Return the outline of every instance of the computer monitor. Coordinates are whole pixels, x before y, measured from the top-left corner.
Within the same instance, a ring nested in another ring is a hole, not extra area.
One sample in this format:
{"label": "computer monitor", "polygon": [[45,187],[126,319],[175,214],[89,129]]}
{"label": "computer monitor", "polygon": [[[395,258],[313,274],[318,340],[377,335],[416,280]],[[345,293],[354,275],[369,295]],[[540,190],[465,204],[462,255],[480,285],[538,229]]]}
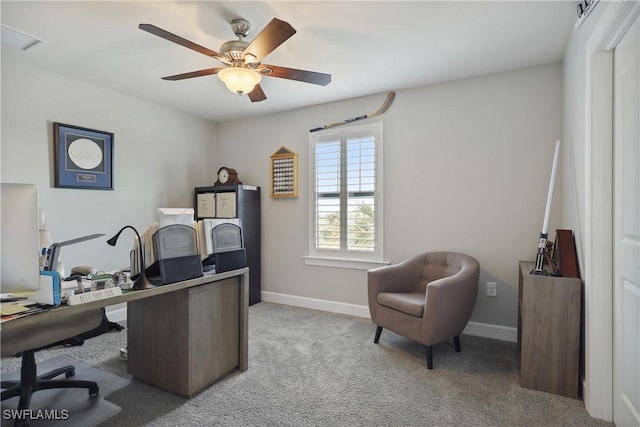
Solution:
{"label": "computer monitor", "polygon": [[0,261],[0,292],[4,294],[21,292],[36,291],[40,289],[40,274],[39,213],[38,186],[34,184],[0,183],[0,238],[1,244]]}

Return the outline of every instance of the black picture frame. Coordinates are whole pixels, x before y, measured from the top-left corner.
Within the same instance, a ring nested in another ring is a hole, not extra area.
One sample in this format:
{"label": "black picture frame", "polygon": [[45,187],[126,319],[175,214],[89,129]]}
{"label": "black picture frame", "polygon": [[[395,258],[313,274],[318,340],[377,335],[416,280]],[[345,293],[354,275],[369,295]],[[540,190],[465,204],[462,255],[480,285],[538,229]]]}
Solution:
{"label": "black picture frame", "polygon": [[113,133],[96,130],[55,122],[54,126],[54,182],[56,188],[94,189],[107,190],[113,190],[113,157],[114,137]]}

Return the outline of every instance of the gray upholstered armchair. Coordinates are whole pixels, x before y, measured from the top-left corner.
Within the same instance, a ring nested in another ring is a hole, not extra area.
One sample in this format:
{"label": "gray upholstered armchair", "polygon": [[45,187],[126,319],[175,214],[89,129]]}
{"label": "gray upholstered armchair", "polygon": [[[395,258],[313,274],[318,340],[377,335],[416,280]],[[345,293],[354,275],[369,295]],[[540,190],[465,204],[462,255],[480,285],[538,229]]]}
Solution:
{"label": "gray upholstered armchair", "polygon": [[470,318],[477,298],[479,273],[479,262],[474,258],[464,254],[449,252],[431,252],[419,255],[395,265],[376,268],[368,272],[368,297],[371,319],[377,326],[374,342],[378,343],[383,327],[426,346],[427,369],[433,369],[432,352],[433,345],[453,338],[456,351],[460,353],[460,344],[459,337]]}

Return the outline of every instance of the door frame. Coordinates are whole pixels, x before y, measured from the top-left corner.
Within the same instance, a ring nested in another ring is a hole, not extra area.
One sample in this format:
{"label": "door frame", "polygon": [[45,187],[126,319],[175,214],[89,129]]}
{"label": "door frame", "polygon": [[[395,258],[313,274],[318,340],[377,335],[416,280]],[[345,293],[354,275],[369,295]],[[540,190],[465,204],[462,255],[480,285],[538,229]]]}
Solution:
{"label": "door frame", "polygon": [[583,385],[583,397],[586,409],[591,416],[609,421],[613,419],[613,261],[613,176],[613,50],[640,13],[640,1],[611,3],[603,14],[600,22],[586,46],[587,62],[587,130],[586,178],[585,253],[584,280],[585,284],[585,379]]}

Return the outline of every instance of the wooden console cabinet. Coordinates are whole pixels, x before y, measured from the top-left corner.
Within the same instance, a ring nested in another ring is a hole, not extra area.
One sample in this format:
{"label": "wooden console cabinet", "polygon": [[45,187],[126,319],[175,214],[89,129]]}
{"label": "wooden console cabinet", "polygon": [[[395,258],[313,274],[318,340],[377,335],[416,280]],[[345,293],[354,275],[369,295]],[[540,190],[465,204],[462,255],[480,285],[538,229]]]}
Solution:
{"label": "wooden console cabinet", "polygon": [[580,332],[581,306],[581,280],[576,278],[535,275],[529,273],[534,267],[534,263],[521,261],[519,267],[518,322],[518,345],[520,360],[520,386],[578,399],[579,379]]}

